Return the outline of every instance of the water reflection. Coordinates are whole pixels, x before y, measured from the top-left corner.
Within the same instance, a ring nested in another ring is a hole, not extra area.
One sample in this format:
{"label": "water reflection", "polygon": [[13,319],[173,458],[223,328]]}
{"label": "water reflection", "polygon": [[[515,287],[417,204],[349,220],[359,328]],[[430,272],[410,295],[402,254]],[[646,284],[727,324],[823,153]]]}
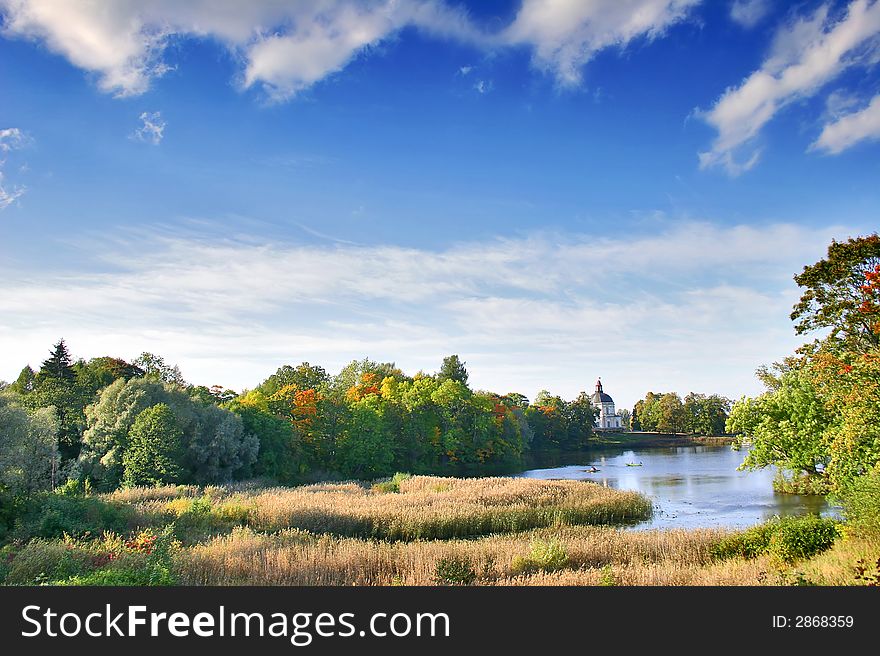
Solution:
{"label": "water reflection", "polygon": [[684,447],[624,450],[605,450],[591,454],[592,459],[575,465],[527,471],[520,475],[531,478],[588,480],[611,488],[639,491],[651,498],[656,509],[653,519],[637,525],[637,529],[651,528],[744,527],[756,524],[778,515],[795,515],[810,512],[833,516],[838,512],[822,498],[774,493],[772,486],[774,470],[768,469],[751,472],[736,471],[747,453],[722,446]]}

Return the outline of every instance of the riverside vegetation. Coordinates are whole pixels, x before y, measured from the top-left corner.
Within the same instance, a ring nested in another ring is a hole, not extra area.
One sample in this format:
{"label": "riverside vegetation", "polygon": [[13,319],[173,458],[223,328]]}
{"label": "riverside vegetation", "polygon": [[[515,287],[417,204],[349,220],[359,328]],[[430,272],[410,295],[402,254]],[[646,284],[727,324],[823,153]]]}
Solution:
{"label": "riverside vegetation", "polygon": [[880,554],[880,471],[845,495],[846,524],[811,516],[780,519],[740,532],[715,529],[632,531],[621,526],[650,516],[651,504],[638,493],[611,490],[590,482],[495,478],[473,479],[399,475],[370,484],[352,482],[273,489],[250,482],[224,486],[183,486],[141,487],[94,495],[73,484],[44,496],[21,517],[8,544],[0,550],[0,576],[5,584],[107,585],[679,585],[876,584]]}

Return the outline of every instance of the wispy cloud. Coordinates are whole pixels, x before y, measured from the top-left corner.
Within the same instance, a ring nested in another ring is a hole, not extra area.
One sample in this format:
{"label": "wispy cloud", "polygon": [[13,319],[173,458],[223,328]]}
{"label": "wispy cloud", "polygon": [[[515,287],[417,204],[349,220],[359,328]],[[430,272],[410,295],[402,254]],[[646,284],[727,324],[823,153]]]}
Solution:
{"label": "wispy cloud", "polygon": [[552,72],[561,86],[574,86],[581,83],[583,66],[598,52],[609,47],[624,48],[636,39],[652,39],[660,37],[673,25],[683,20],[700,0],[593,0],[589,2],[578,2],[551,0],[525,0],[515,19],[501,36],[505,43],[531,46],[534,50],[533,64],[540,69]]}
{"label": "wispy cloud", "polygon": [[0,130],[0,210],[7,208],[25,193],[26,187],[19,185],[7,186],[5,183],[5,175],[4,170],[6,162],[6,155],[12,151],[22,148],[28,142],[28,138],[26,134],[18,128],[4,128]]}
{"label": "wispy cloud", "polygon": [[159,145],[162,141],[164,137],[164,131],[167,125],[166,121],[162,119],[161,112],[144,112],[140,114],[139,119],[142,125],[134,131],[131,135],[133,139],[154,145]]}
{"label": "wispy cloud", "polygon": [[611,239],[571,233],[545,233],[484,243],[464,243],[442,250],[344,244],[308,245],[139,234],[114,240],[111,249],[98,238],[91,247],[100,256],[86,272],[72,274],[42,270],[11,277],[0,291],[0,311],[7,319],[0,328],[0,377],[13,377],[28,357],[36,363],[49,343],[64,335],[79,354],[133,357],[146,348],[176,361],[194,381],[251,387],[283,362],[309,360],[333,369],[363,355],[396,361],[407,370],[435,370],[443,356],[458,351],[470,364],[477,387],[531,394],[548,385],[571,397],[600,373],[615,384],[622,401],[630,402],[650,388],[699,388],[735,395],[756,390],[753,368],[786,355],[797,343],[786,316],[797,296],[791,277],[805,263],[819,259],[832,237],[842,238],[851,233],[843,228],[812,229],[791,225],[725,227],[708,223],[677,223],[651,235]]}
{"label": "wispy cloud", "polygon": [[810,150],[821,150],[831,154],[838,154],[862,141],[880,139],[880,94],[877,94],[867,106],[860,110],[845,114],[825,125],[818,139],[810,146]]}
{"label": "wispy cloud", "polygon": [[876,49],[880,35],[880,3],[873,0],[853,0],[839,19],[831,13],[828,5],[822,5],[810,15],[798,18],[778,31],[770,53],[761,66],[738,85],[727,89],[710,110],[696,113],[718,132],[710,149],[699,154],[700,168],[721,166],[734,176],[750,169],[758,162],[760,150],[754,143],[762,128],[781,110],[795,101],[813,96],[844,71],[855,66],[870,65],[876,62]]}

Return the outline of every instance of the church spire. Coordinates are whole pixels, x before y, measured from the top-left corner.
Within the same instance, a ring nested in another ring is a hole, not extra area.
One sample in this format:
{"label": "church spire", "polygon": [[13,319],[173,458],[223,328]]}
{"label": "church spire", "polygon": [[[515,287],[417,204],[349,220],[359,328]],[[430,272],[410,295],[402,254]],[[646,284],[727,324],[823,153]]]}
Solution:
{"label": "church spire", "polygon": [[596,392],[601,394],[603,391],[601,382],[601,378],[600,377],[597,381],[595,390]]}

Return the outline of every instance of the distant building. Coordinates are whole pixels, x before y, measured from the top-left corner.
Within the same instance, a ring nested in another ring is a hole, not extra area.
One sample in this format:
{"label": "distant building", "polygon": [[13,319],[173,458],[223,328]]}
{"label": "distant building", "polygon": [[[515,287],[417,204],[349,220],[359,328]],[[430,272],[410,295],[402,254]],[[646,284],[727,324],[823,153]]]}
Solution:
{"label": "distant building", "polygon": [[615,405],[612,397],[604,392],[602,387],[601,378],[596,383],[595,391],[591,398],[591,402],[593,406],[599,409],[599,415],[596,422],[596,429],[617,429],[622,428],[622,420],[615,410]]}

